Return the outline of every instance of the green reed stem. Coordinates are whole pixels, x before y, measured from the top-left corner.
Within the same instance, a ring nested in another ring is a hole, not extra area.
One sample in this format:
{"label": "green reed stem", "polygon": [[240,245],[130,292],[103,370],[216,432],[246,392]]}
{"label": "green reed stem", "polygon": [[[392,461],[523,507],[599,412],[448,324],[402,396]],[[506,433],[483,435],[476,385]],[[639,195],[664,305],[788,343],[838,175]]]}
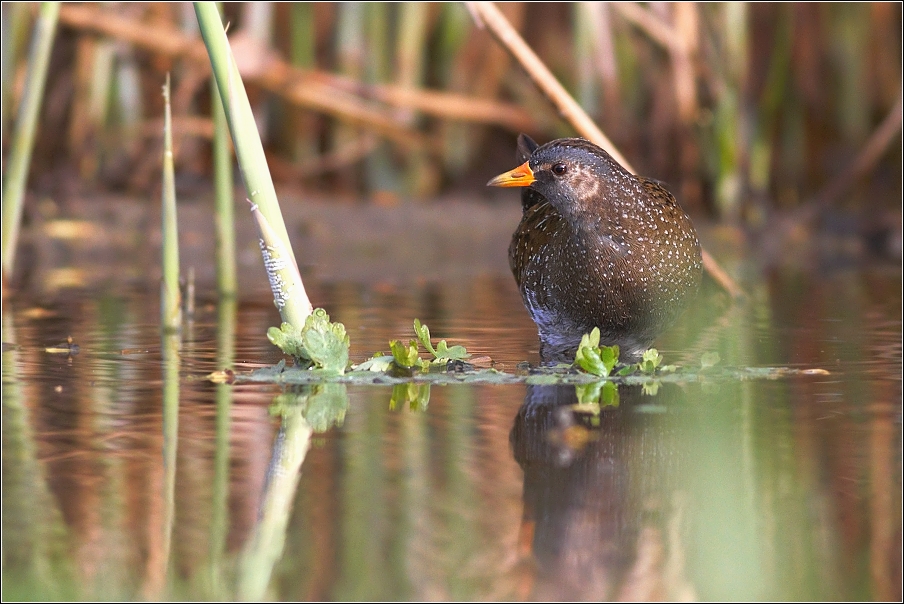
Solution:
{"label": "green reed stem", "polygon": [[3,185],[2,206],[2,266],[5,275],[11,276],[14,264],[15,251],[22,213],[23,200],[39,114],[45,86],[48,67],[59,11],[59,2],[44,2],[41,6],[34,32],[29,58],[28,71],[24,93],[17,118],[10,154],[7,173]]}
{"label": "green reed stem", "polygon": [[[312,308],[297,270],[297,265],[280,209],[251,107],[214,2],[198,2],[194,4],[202,36],[206,45],[234,144],[240,168],[250,200],[270,226],[270,231],[276,235],[277,241],[263,241],[263,249],[276,303],[283,320],[300,329]],[[274,277],[274,266],[287,266],[294,270],[289,280]],[[267,254],[273,248],[279,248],[278,258]]]}
{"label": "green reed stem", "polygon": [[215,185],[215,221],[216,235],[217,281],[218,291],[221,297],[234,297],[237,290],[237,279],[235,249],[234,200],[232,154],[228,137],[228,125],[216,82],[212,80],[212,115],[214,127],[213,150],[213,162]]}
{"label": "green reed stem", "polygon": [[164,330],[179,330],[181,323],[181,295],[179,287],[179,268],[178,233],[172,138],[172,128],[170,94],[170,79],[168,73],[163,91],[165,101],[162,200],[162,264],[163,278],[161,290],[161,319]]}

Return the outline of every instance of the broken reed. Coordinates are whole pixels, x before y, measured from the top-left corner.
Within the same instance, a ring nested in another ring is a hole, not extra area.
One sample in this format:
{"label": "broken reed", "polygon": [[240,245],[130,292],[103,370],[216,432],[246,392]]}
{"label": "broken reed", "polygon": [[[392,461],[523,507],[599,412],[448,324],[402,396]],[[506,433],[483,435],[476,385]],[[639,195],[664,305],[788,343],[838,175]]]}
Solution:
{"label": "broken reed", "polygon": [[179,269],[178,230],[172,138],[172,125],[170,95],[170,79],[168,73],[163,90],[163,95],[165,100],[164,115],[164,138],[162,168],[162,258],[161,262],[163,275],[161,290],[161,321],[164,329],[174,331],[181,327],[181,295],[179,285]]}

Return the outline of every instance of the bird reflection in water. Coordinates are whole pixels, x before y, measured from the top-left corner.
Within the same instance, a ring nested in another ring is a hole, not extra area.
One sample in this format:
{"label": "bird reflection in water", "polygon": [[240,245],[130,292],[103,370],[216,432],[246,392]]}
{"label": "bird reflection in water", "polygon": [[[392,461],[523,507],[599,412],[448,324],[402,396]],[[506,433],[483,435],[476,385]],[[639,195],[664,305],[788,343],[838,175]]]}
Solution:
{"label": "bird reflection in water", "polygon": [[[620,600],[683,599],[694,595],[682,577],[680,556],[669,540],[679,510],[673,504],[681,498],[669,484],[675,460],[668,442],[670,434],[658,425],[659,414],[639,412],[651,401],[638,386],[620,386],[620,404],[602,407],[598,416],[580,410],[574,386],[529,385],[524,404],[520,409],[509,437],[515,458],[524,471],[523,510],[521,537],[522,555],[533,558],[532,579],[523,583],[525,598],[544,600]],[[655,404],[680,394],[680,389],[665,386],[658,393]]]}

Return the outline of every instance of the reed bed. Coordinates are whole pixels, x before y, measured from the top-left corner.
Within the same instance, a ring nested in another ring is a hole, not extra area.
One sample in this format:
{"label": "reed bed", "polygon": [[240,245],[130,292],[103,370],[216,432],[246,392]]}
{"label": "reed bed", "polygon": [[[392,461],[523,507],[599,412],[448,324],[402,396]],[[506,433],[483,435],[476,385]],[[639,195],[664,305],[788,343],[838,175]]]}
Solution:
{"label": "reed bed", "polygon": [[[771,212],[799,208],[896,209],[901,191],[901,4],[778,4],[506,3],[497,6],[565,88],[640,173],[668,182],[690,212],[734,223],[761,224]],[[523,131],[540,141],[577,133],[484,28],[477,25],[464,4],[313,3],[264,5],[238,3],[224,5],[230,34],[277,186],[299,186],[333,196],[391,203],[404,199],[427,200],[440,194],[474,194],[489,174],[488,157],[509,157],[516,133]],[[179,4],[152,3],[129,5],[62,5],[30,174],[32,187],[43,192],[102,189],[141,192],[157,186],[162,109],[159,87],[167,71],[173,74],[172,111],[177,176],[209,178],[213,171],[210,69],[192,12]],[[9,125],[25,89],[26,38],[37,16],[38,5],[4,5],[3,92],[4,159],[10,153]]]}

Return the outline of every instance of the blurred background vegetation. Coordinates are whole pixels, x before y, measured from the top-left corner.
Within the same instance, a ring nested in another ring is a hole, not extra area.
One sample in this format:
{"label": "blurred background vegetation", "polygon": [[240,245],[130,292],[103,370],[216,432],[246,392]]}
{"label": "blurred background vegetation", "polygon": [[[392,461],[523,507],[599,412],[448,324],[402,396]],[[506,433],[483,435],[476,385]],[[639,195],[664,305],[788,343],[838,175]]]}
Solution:
{"label": "blurred background vegetation", "polygon": [[[900,234],[902,5],[898,3],[758,4],[584,3],[506,3],[498,6],[640,173],[667,182],[692,214],[735,224],[762,225],[778,209],[823,216],[828,210],[889,217]],[[463,3],[231,3],[224,6],[230,34],[254,106],[277,188],[294,186],[339,200],[367,200],[385,204],[451,195],[483,198],[486,179],[513,166],[515,136],[523,130],[539,141],[575,134],[504,50],[474,21]],[[209,189],[212,128],[208,61],[190,3],[63,4],[30,174],[30,190],[57,198],[105,190],[143,196],[159,190],[164,74],[171,72],[177,176],[181,195]],[[4,162],[23,84],[36,3],[3,3],[2,113]]]}

